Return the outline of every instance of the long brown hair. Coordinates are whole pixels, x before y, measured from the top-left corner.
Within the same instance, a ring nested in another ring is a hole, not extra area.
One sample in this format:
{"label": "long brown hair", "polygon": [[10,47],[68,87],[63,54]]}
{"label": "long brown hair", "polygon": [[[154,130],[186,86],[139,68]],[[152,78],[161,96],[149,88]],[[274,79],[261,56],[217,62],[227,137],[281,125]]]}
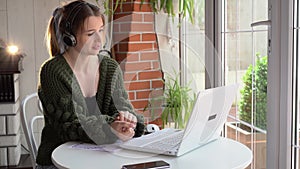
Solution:
{"label": "long brown hair", "polygon": [[[96,6],[86,2],[82,0],[76,0],[55,9],[49,21],[48,26],[46,33],[46,41],[50,57],[54,57],[60,54],[62,54],[67,50],[68,46],[64,43],[62,38],[64,34],[68,32],[75,36],[77,32],[81,29],[86,18],[92,16],[101,16],[104,25],[105,20],[103,15],[100,11],[100,8]],[[71,24],[68,27],[67,24]]]}

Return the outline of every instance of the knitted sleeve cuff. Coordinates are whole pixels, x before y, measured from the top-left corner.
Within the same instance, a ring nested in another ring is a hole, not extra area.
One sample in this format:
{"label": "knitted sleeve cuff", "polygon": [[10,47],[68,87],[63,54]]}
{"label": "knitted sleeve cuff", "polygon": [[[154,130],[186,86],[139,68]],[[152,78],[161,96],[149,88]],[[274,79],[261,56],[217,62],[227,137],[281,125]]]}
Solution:
{"label": "knitted sleeve cuff", "polygon": [[117,139],[118,141],[118,137],[111,131],[111,126],[109,125],[104,125],[103,128],[103,130],[106,134],[107,138],[107,142],[110,143],[114,143]]}
{"label": "knitted sleeve cuff", "polygon": [[145,128],[144,120],[142,115],[136,115],[137,117],[137,121],[138,121],[137,125],[135,129],[135,133],[134,137],[139,137],[144,134]]}

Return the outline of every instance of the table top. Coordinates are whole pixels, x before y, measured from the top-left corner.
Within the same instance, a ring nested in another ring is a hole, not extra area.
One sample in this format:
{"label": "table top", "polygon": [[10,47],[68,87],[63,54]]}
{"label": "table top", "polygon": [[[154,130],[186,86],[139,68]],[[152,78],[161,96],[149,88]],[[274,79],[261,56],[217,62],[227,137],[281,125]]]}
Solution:
{"label": "table top", "polygon": [[180,169],[187,168],[191,169],[195,168],[214,169],[237,169],[246,168],[252,161],[252,153],[250,149],[244,145],[231,139],[225,138],[220,138],[193,151],[179,157],[175,157],[134,151],[121,149],[117,151],[108,152],[83,149],[70,148],[70,146],[76,144],[76,142],[68,142],[56,148],[52,154],[52,160],[55,166],[59,168],[84,169],[82,168],[97,169],[107,168],[114,169],[120,169],[122,165],[158,160],[163,160],[169,163],[172,169]]}

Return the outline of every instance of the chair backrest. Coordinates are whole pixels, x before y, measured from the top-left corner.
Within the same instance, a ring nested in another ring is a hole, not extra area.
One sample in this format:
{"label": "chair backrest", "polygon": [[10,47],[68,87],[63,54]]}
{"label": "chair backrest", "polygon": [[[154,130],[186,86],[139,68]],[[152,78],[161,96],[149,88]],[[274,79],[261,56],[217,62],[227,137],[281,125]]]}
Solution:
{"label": "chair backrest", "polygon": [[33,126],[36,120],[45,118],[42,116],[44,115],[38,115],[34,116],[31,118],[27,118],[26,106],[27,106],[29,100],[34,99],[38,100],[37,106],[38,104],[38,110],[43,113],[43,109],[40,101],[39,100],[37,92],[32,94],[28,95],[22,100],[21,107],[21,119],[23,130],[27,144],[28,144],[28,148],[30,152],[30,155],[32,163],[33,168],[35,168],[36,164],[37,147],[38,147],[35,139],[33,130]]}

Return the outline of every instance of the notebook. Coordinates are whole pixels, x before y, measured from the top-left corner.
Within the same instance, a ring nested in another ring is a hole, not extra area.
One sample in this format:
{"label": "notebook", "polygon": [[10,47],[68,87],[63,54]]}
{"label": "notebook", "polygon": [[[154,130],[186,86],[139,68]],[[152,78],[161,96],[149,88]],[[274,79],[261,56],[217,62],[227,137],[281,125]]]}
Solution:
{"label": "notebook", "polygon": [[236,95],[238,88],[237,84],[230,85],[214,88],[209,89],[199,92],[188,122],[184,130],[180,130],[176,129],[168,128],[161,130],[155,132],[138,138],[134,138],[120,145],[121,148],[139,151],[146,152],[169,155],[174,156],[180,156],[184,154],[209,143],[219,138],[231,107]]}

